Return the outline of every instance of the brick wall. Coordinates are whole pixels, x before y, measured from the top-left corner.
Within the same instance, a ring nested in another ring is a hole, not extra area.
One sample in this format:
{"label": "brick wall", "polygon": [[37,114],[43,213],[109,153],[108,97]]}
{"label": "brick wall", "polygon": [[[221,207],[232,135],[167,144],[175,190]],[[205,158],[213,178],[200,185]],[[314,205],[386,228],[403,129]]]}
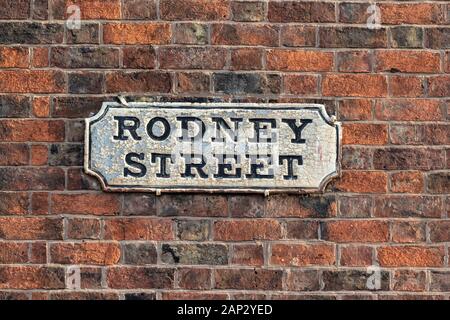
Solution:
{"label": "brick wall", "polygon": [[[368,1],[267,1],[181,0],[0,0],[0,298],[26,299],[89,298],[116,299],[237,298],[358,298],[381,299],[412,297],[450,299],[449,245],[450,241],[449,198],[449,176],[450,16],[448,1],[378,1],[382,26],[375,30],[366,26]],[[131,101],[179,101],[312,102],[325,104],[330,114],[336,114],[344,127],[342,177],[330,183],[324,195],[308,196],[211,195],[197,194],[170,195],[103,193],[95,180],[82,173],[83,119],[98,112],[102,101],[112,101],[121,92]],[[69,30],[65,24],[67,5],[79,5],[83,22],[80,30]],[[81,268],[81,290],[66,290],[66,270],[73,265]],[[371,291],[365,284],[371,274],[366,267],[378,264],[381,268],[380,289]]]}

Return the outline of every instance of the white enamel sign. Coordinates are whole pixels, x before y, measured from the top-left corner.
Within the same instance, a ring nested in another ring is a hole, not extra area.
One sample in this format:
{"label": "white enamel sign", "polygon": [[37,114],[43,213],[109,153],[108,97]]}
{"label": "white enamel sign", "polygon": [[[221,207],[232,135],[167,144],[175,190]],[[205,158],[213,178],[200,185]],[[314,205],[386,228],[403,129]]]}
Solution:
{"label": "white enamel sign", "polygon": [[85,171],[97,177],[105,190],[112,191],[190,192],[194,191],[247,192],[310,192],[323,190],[325,184],[339,173],[340,140],[341,132],[340,125],[327,115],[324,106],[311,104],[231,104],[219,103],[203,104],[181,103],[131,103],[126,106],[116,103],[105,103],[98,114],[86,120]]}

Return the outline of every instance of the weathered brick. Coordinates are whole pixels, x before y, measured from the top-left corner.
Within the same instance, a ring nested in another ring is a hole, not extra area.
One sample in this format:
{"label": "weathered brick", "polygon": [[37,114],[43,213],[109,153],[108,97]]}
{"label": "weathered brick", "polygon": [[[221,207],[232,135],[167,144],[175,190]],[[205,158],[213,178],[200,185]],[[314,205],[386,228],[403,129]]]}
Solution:
{"label": "weathered brick", "polygon": [[102,271],[100,267],[84,267],[80,268],[80,280],[81,289],[101,289],[102,287]]}
{"label": "weathered brick", "polygon": [[153,71],[125,72],[119,71],[121,72],[115,72],[107,73],[106,78],[106,91],[110,93],[119,92],[158,92],[167,93],[171,91],[172,85],[172,80],[170,74],[165,72]]}
{"label": "weathered brick", "polygon": [[67,190],[99,190],[101,189],[99,181],[93,177],[88,175],[84,173],[82,169],[74,168],[69,168],[67,172]]}
{"label": "weathered brick", "polygon": [[408,76],[390,76],[389,79],[389,84],[392,96],[399,97],[420,97],[424,95],[424,85],[422,79],[418,77]]}
{"label": "weathered brick", "polygon": [[173,240],[174,238],[173,229],[171,220],[163,219],[129,218],[117,218],[105,221],[105,231],[104,238],[112,240]]}
{"label": "weathered brick", "polygon": [[12,19],[16,20],[27,19],[30,14],[30,4],[31,0],[0,0],[0,19]]}
{"label": "weathered brick", "polygon": [[53,263],[62,264],[78,264],[101,265],[112,265],[118,263],[120,256],[120,249],[118,243],[93,242],[75,243],[52,243],[50,246],[50,258]]}
{"label": "weathered brick", "polygon": [[378,51],[375,53],[376,65],[376,71],[381,72],[387,72],[424,73],[436,73],[440,71],[440,56],[438,53],[422,51],[390,50],[388,51]]}
{"label": "weathered brick", "polygon": [[14,118],[27,117],[29,116],[29,112],[31,108],[30,98],[25,96],[13,95],[0,95],[0,118]]}
{"label": "weathered brick", "polygon": [[339,221],[325,222],[321,224],[321,231],[322,239],[335,242],[387,242],[389,239],[389,223],[381,221],[357,220],[347,220],[345,221]]}
{"label": "weathered brick", "polygon": [[196,292],[188,291],[190,292],[185,292],[165,291],[167,292],[162,292],[161,299],[164,300],[225,300],[229,298],[229,295],[226,293],[204,292],[206,293],[200,292]]}
{"label": "weathered brick", "polygon": [[52,213],[59,214],[77,214],[100,215],[115,215],[119,213],[120,209],[120,204],[119,199],[116,195],[108,194],[85,193],[75,194],[65,194],[62,193],[58,194],[52,194],[51,198],[52,204]]}
{"label": "weathered brick", "polygon": [[442,120],[443,116],[440,102],[435,100],[419,99],[397,99],[393,100],[385,100],[375,105],[375,116],[378,120],[401,121],[433,121]]}
{"label": "weathered brick", "polygon": [[262,266],[264,263],[264,250],[262,245],[255,244],[257,245],[251,244],[244,244],[240,245],[234,245],[232,250],[231,259],[231,263],[240,265],[257,266]]}
{"label": "weathered brick", "polygon": [[0,289],[65,289],[65,273],[64,269],[60,267],[40,266],[0,266]]}
{"label": "weathered brick", "polygon": [[200,268],[193,269],[183,268],[178,270],[178,286],[183,289],[198,290],[205,290],[210,289],[211,285],[211,271],[207,269],[198,269]]}
{"label": "weathered brick", "polygon": [[122,44],[133,45],[131,44],[142,45],[149,44],[153,45],[170,43],[172,35],[172,30],[170,25],[166,23],[144,23],[140,24],[134,23],[112,23],[104,25],[103,38],[105,43],[112,44]]}
{"label": "weathered brick", "polygon": [[337,67],[339,72],[349,72],[362,73],[371,71],[371,56],[368,51],[348,51],[344,52],[337,52]]}
{"label": "weathered brick", "polygon": [[387,144],[388,140],[388,126],[384,124],[365,124],[354,123],[350,124],[343,124],[343,134],[342,143],[345,144],[373,145],[382,145]]}
{"label": "weathered brick", "polygon": [[286,237],[289,239],[318,239],[318,230],[319,226],[318,222],[314,221],[286,221]]}
{"label": "weathered brick", "polygon": [[45,145],[32,145],[31,148],[31,159],[30,161],[32,166],[43,166],[48,164],[48,147]]}
{"label": "weathered brick", "polygon": [[412,243],[421,242],[425,241],[425,225],[419,222],[401,221],[394,221],[391,228],[392,240],[393,242],[404,243]]}
{"label": "weathered brick", "polygon": [[270,25],[234,24],[215,24],[212,26],[211,37],[211,43],[214,45],[237,45],[260,46],[278,46],[279,31],[277,27]]}
{"label": "weathered brick", "polygon": [[67,42],[71,44],[99,44],[100,39],[99,36],[99,25],[96,23],[82,23],[80,29],[67,29]]}
{"label": "weathered brick", "polygon": [[49,117],[50,113],[50,98],[48,97],[35,97],[33,100],[32,111],[34,116],[37,117],[41,118],[45,118]]}
{"label": "weathered brick", "polygon": [[171,264],[202,265],[204,264],[209,265],[223,265],[228,264],[228,247],[221,244],[205,244],[162,244],[162,252],[161,259],[163,263]]}
{"label": "weathered brick", "polygon": [[78,94],[95,94],[102,93],[104,84],[104,76],[102,73],[92,72],[79,72],[75,73],[69,73],[68,78],[68,89],[69,93]]}
{"label": "weathered brick", "polygon": [[29,49],[27,48],[0,47],[0,68],[27,68],[29,64]]}
{"label": "weathered brick", "polygon": [[372,105],[372,101],[364,99],[353,99],[349,100],[343,100],[339,102],[339,118],[342,120],[371,120],[373,116],[372,117],[373,110]]}
{"label": "weathered brick", "polygon": [[316,51],[294,50],[272,49],[267,51],[267,67],[269,70],[292,71],[331,71],[334,65],[332,52]]}
{"label": "weathered brick", "polygon": [[351,74],[341,75],[334,74],[330,75],[327,75],[322,78],[322,92],[324,96],[365,97],[383,97],[387,96],[387,81],[385,76],[381,75],[373,75]]}
{"label": "weathered brick", "polygon": [[72,12],[67,10],[68,7],[72,5],[77,5],[80,10],[82,20],[89,20],[100,19],[104,20],[113,19],[120,19],[120,0],[51,0],[50,4],[52,9],[53,18],[58,19],[67,19]]}
{"label": "weathered brick", "polygon": [[291,270],[288,274],[286,281],[287,286],[290,291],[316,291],[320,290],[319,273],[315,270]]}
{"label": "weathered brick", "polygon": [[416,27],[410,27],[403,26],[391,28],[391,46],[394,48],[421,48],[423,44],[423,29]]}
{"label": "weathered brick", "polygon": [[14,264],[29,263],[29,256],[28,252],[30,245],[29,243],[7,242],[2,242],[0,245],[0,264]]}
{"label": "weathered brick", "polygon": [[215,73],[213,76],[213,85],[215,92],[222,92],[228,94],[261,94],[280,93],[281,87],[281,79],[279,75],[248,73]]}
{"label": "weathered brick", "polygon": [[149,216],[156,215],[156,199],[155,195],[149,194],[143,194],[137,193],[135,194],[125,194],[123,202],[123,214],[129,216]]}
{"label": "weathered brick", "polygon": [[448,76],[443,76],[431,77],[427,79],[428,83],[428,85],[429,95],[433,97],[450,97],[450,76],[446,75]]}
{"label": "weathered brick", "polygon": [[232,217],[264,217],[265,213],[264,197],[260,195],[234,195],[229,197],[229,207],[230,213]]}
{"label": "weathered brick", "polygon": [[13,193],[7,192],[0,192],[0,215],[23,215],[27,214],[30,202],[27,193],[23,192],[17,192]]}
{"label": "weathered brick", "polygon": [[12,93],[61,93],[65,91],[66,84],[64,75],[61,71],[47,70],[12,70],[10,71],[0,71],[0,86],[3,92]]}
{"label": "weathered brick", "polygon": [[83,163],[83,146],[78,144],[53,144],[50,146],[49,161],[49,166],[81,166]]}
{"label": "weathered brick", "polygon": [[357,27],[320,27],[318,35],[319,37],[319,46],[323,48],[386,48],[388,43],[386,29],[372,29]]}
{"label": "weathered brick", "polygon": [[417,217],[440,218],[443,212],[443,205],[442,201],[439,197],[431,196],[417,196],[400,195],[396,196],[384,196],[375,198],[374,216],[379,217],[400,218]]}
{"label": "weathered brick", "polygon": [[80,120],[68,120],[66,123],[66,141],[71,142],[80,142],[84,141],[85,125],[84,121]]}
{"label": "weathered brick", "polygon": [[60,240],[63,236],[63,223],[62,219],[56,218],[15,218],[10,217],[6,218],[0,218],[0,238],[4,240]]}
{"label": "weathered brick", "polygon": [[280,35],[281,41],[281,45],[288,47],[314,47],[316,43],[316,29],[315,27],[300,25],[288,25],[286,26],[282,26]]}
{"label": "weathered brick", "polygon": [[371,4],[365,3],[339,3],[339,22],[350,23],[359,23],[357,24],[367,23],[369,17],[369,13],[367,11],[370,5]]}
{"label": "weathered brick", "polygon": [[377,149],[374,151],[373,164],[375,169],[380,170],[427,170],[440,169],[444,167],[443,155],[442,150],[427,148],[411,148],[389,147],[391,148]]}
{"label": "weathered brick", "polygon": [[265,18],[265,8],[266,6],[264,2],[241,2],[233,1],[231,4],[232,15],[234,21],[249,22],[254,22],[263,21]]}
{"label": "weathered brick", "polygon": [[215,289],[230,289],[253,290],[281,290],[283,273],[279,270],[257,269],[217,269],[214,274],[215,282]]}
{"label": "weathered brick", "polygon": [[444,145],[449,144],[450,138],[450,125],[446,124],[428,124],[424,125],[416,125],[416,135],[417,143],[428,145]]}
{"label": "weathered brick", "polygon": [[384,24],[437,24],[444,23],[445,21],[443,6],[438,4],[424,3],[405,4],[393,3],[385,4],[379,4],[380,10],[381,22]]}
{"label": "weathered brick", "polygon": [[220,69],[224,68],[226,61],[226,52],[224,48],[183,47],[169,48],[161,48],[159,53],[160,59],[160,67],[163,69]]}
{"label": "weathered brick", "polygon": [[155,245],[151,243],[127,243],[122,246],[122,250],[123,262],[124,264],[135,265],[140,265],[157,264],[157,251]]}
{"label": "weathered brick", "polygon": [[390,127],[389,136],[390,134],[390,142],[393,144],[402,145],[406,145],[417,144],[416,130],[416,126],[415,125],[405,124],[406,125],[400,124],[391,124]]}
{"label": "weathered brick", "polygon": [[175,25],[175,29],[174,33],[175,43],[180,44],[207,44],[209,40],[208,41],[209,26],[205,24],[193,23],[180,23]]}
{"label": "weathered brick", "polygon": [[45,215],[49,214],[49,201],[50,197],[48,192],[34,192],[32,193],[31,204],[31,212],[35,215]]}
{"label": "weathered brick", "polygon": [[271,265],[292,266],[304,266],[321,265],[323,266],[335,264],[335,249],[333,245],[325,244],[273,244],[272,247],[270,261]]}
{"label": "weathered brick", "polygon": [[343,217],[357,218],[370,217],[373,205],[372,204],[372,198],[369,196],[362,196],[359,195],[355,196],[345,196],[339,197],[339,215]]}
{"label": "weathered brick", "polygon": [[41,68],[50,66],[49,65],[49,48],[45,47],[36,47],[32,49],[32,66],[36,68]]}
{"label": "weathered brick", "polygon": [[165,20],[202,20],[206,21],[211,20],[227,20],[230,15],[230,5],[228,0],[160,0],[160,10],[161,18]]}
{"label": "weathered brick", "polygon": [[368,246],[356,245],[351,246],[340,247],[340,265],[350,267],[361,267],[365,266],[365,267],[373,265],[373,248]]}
{"label": "weathered brick", "polygon": [[51,66],[63,68],[114,68],[119,66],[119,51],[117,48],[95,47],[51,47],[50,58]]}
{"label": "weathered brick", "polygon": [[25,144],[0,144],[0,166],[15,166],[28,165],[30,158],[30,151],[29,147]]}
{"label": "weathered brick", "polygon": [[166,268],[142,267],[113,267],[107,270],[107,283],[109,288],[118,289],[141,289],[172,288],[174,281],[174,270]]}
{"label": "weathered brick", "polygon": [[344,171],[340,179],[332,182],[330,186],[333,190],[345,192],[373,193],[383,193],[387,192],[387,176],[385,172],[377,171]]}
{"label": "weathered brick", "polygon": [[70,239],[86,239],[99,240],[101,233],[101,225],[100,220],[96,219],[91,219],[76,218],[72,219],[67,219],[67,237]]}
{"label": "weathered brick", "polygon": [[157,18],[157,6],[155,0],[124,0],[122,8],[122,18],[129,19],[149,20],[153,20]]}
{"label": "weathered brick", "polygon": [[436,193],[449,194],[450,192],[450,174],[447,170],[447,172],[433,173],[428,175],[427,180],[427,188],[430,193]]}
{"label": "weathered brick", "polygon": [[64,24],[48,23],[26,22],[0,22],[0,29],[3,31],[0,35],[0,44],[60,44],[63,42],[64,30]]}
{"label": "weathered brick", "polygon": [[310,75],[285,75],[283,78],[283,85],[285,93],[291,94],[302,95],[316,95],[318,92],[318,77]]}
{"label": "weathered brick", "polygon": [[382,290],[384,291],[389,289],[389,273],[385,271],[380,272],[380,288],[374,288],[367,285],[370,283],[370,277],[374,275],[370,272],[361,271],[357,270],[329,271],[328,270],[323,272],[323,278],[324,286],[323,290],[328,291],[346,291],[361,290],[365,291],[372,290]]}
{"label": "weathered brick", "polygon": [[210,233],[210,224],[208,220],[177,220],[177,235],[178,239],[182,240],[193,241],[204,241],[209,239]]}
{"label": "weathered brick", "polygon": [[68,97],[59,97],[53,98],[53,105],[52,116],[58,118],[83,118],[91,116],[97,113],[100,109],[104,98],[92,97],[82,97],[70,96]]}
{"label": "weathered brick", "polygon": [[377,257],[379,262],[382,267],[406,267],[404,266],[413,267],[442,267],[444,262],[444,251],[442,247],[409,246],[384,246],[377,249]]}
{"label": "weathered brick", "polygon": [[450,281],[449,272],[441,271],[443,272],[436,271],[432,271],[431,274],[431,279],[430,290],[435,292],[438,291],[445,292],[450,290]]}
{"label": "weathered brick", "polygon": [[230,68],[233,70],[261,70],[263,67],[263,51],[259,49],[249,48],[245,48],[243,49],[236,49],[231,51],[231,64]]}
{"label": "weathered brick", "polygon": [[3,181],[0,185],[0,190],[14,190],[18,191],[27,190],[64,190],[64,171],[60,168],[35,167],[31,168],[4,167],[0,169],[0,181]]}
{"label": "weathered brick", "polygon": [[185,72],[181,73],[177,73],[177,92],[199,92],[197,93],[208,92],[210,89],[210,75],[205,73],[197,72]]}
{"label": "weathered brick", "polygon": [[148,292],[141,292],[137,293],[125,293],[124,295],[124,299],[128,301],[132,301],[137,300],[135,301],[148,300],[156,300],[156,293],[152,292],[146,293]]}
{"label": "weathered brick", "polygon": [[427,37],[426,35],[425,47],[429,48],[438,49],[446,49],[450,48],[450,28],[427,28],[426,31]]}
{"label": "weathered brick", "polygon": [[335,22],[335,3],[315,2],[308,2],[286,1],[281,1],[279,2],[269,2],[268,13],[268,20],[274,22],[301,22],[305,23],[318,22]]}
{"label": "weathered brick", "polygon": [[231,241],[261,240],[275,240],[281,238],[281,225],[277,220],[265,219],[263,220],[240,220],[218,221],[214,222],[213,228],[214,240]]}
{"label": "weathered brick", "polygon": [[336,210],[337,208],[335,196],[321,196],[323,197],[307,196],[279,195],[268,196],[266,200],[266,217],[300,217],[305,218],[322,217],[331,217],[336,215]]}
{"label": "weathered brick", "polygon": [[390,191],[397,193],[422,193],[424,184],[423,180],[423,176],[421,172],[417,171],[401,171],[403,172],[398,172],[391,174],[390,179]]}

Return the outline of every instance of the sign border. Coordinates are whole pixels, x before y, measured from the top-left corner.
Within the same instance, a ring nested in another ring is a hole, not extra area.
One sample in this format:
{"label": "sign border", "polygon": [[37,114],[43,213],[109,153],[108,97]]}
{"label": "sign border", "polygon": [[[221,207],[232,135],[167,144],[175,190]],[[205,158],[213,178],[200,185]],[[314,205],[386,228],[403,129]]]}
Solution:
{"label": "sign border", "polygon": [[[334,116],[330,117],[327,113],[324,105],[320,104],[290,103],[202,103],[176,102],[130,102],[126,105],[116,102],[103,102],[102,106],[98,113],[91,117],[85,119],[84,170],[86,174],[96,177],[101,184],[103,191],[110,192],[130,192],[155,193],[159,195],[162,193],[250,193],[266,194],[265,195],[282,193],[291,194],[322,193],[331,179],[341,176],[342,138],[342,127],[340,122],[337,122]],[[178,186],[173,188],[167,187],[163,188],[128,186],[113,186],[109,185],[104,177],[100,172],[90,169],[90,151],[91,147],[90,134],[90,126],[99,121],[104,117],[110,108],[153,108],[151,107],[172,108],[193,108],[206,109],[210,108],[235,109],[279,109],[283,110],[290,109],[298,110],[309,109],[316,109],[327,124],[336,128],[337,140],[336,170],[323,178],[318,188],[294,188],[290,187],[282,188],[265,187],[241,188],[227,187],[219,188],[215,187],[211,188],[200,188],[187,186],[183,188]]]}

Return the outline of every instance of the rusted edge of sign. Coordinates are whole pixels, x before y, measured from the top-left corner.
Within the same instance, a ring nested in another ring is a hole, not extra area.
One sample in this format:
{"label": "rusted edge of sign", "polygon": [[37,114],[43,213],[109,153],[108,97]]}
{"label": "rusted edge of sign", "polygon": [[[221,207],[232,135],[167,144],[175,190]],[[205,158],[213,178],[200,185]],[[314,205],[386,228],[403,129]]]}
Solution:
{"label": "rusted edge of sign", "polygon": [[[142,192],[155,193],[159,195],[163,193],[257,193],[266,195],[283,193],[288,194],[323,193],[326,187],[331,180],[341,175],[342,139],[342,130],[341,123],[336,120],[335,116],[330,117],[327,113],[324,105],[319,104],[285,103],[206,103],[172,102],[128,102],[127,105],[115,102],[104,102],[101,108],[97,114],[91,117],[85,119],[84,170],[86,174],[96,177],[101,184],[103,190],[109,192]],[[263,108],[266,106],[272,108],[294,108],[299,110],[304,109],[318,109],[321,116],[328,125],[335,127],[337,135],[337,145],[336,170],[323,178],[318,188],[279,188],[275,189],[271,188],[191,188],[166,188],[134,187],[121,187],[111,186],[107,184],[106,180],[101,173],[90,169],[89,157],[91,145],[90,138],[90,127],[91,123],[101,120],[106,114],[109,107],[124,107],[122,108],[145,107],[178,108],[183,107],[210,107],[212,106],[222,108],[237,108],[256,107]]]}

